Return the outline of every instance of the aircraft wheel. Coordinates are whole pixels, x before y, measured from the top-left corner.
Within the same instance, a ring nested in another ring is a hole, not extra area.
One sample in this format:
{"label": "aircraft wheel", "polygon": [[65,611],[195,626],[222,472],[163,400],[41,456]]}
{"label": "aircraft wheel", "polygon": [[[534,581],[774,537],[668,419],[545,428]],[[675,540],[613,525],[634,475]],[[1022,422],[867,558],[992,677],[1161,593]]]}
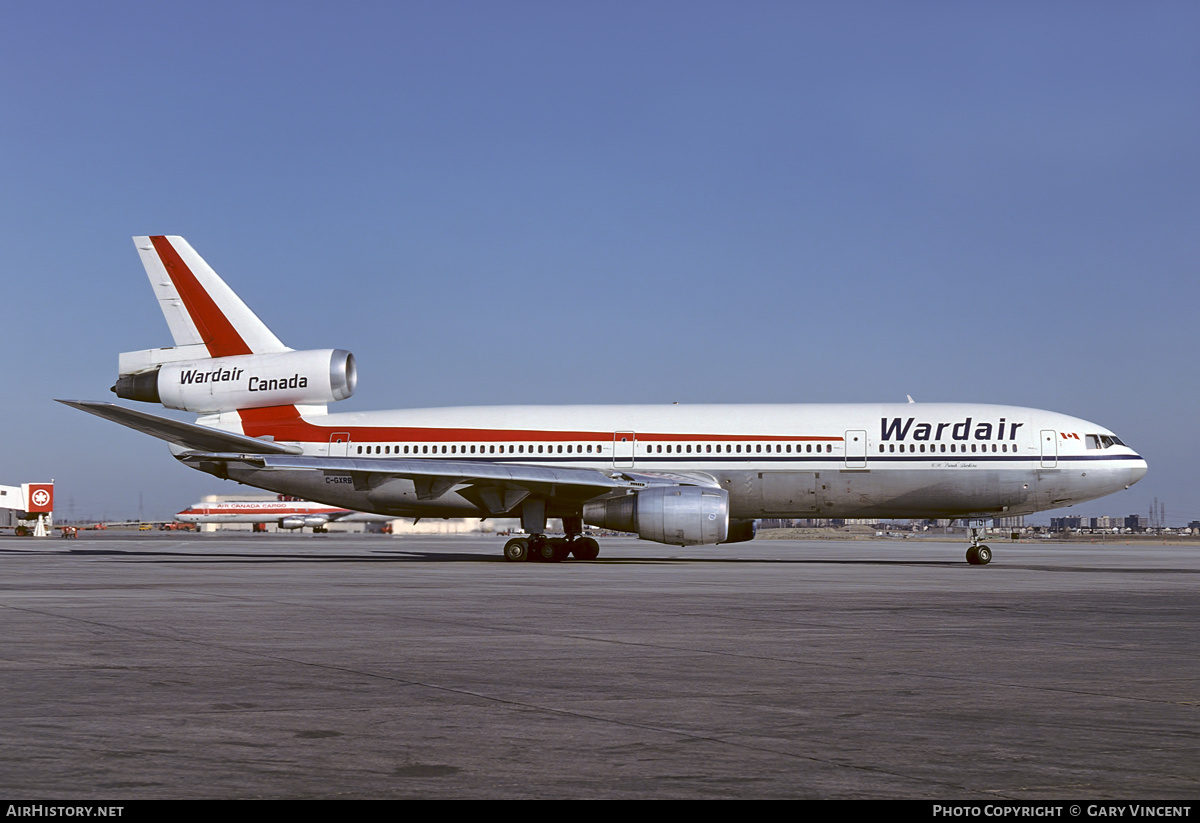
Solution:
{"label": "aircraft wheel", "polygon": [[986,565],[990,562],[992,555],[990,547],[980,545],[977,550],[977,565]]}
{"label": "aircraft wheel", "polygon": [[503,553],[505,560],[512,562],[519,562],[529,559],[529,544],[527,540],[518,538],[510,540],[505,544]]}
{"label": "aircraft wheel", "polygon": [[584,538],[577,539],[572,545],[572,552],[575,558],[581,560],[595,560],[599,554],[599,545],[597,541],[591,538]]}
{"label": "aircraft wheel", "polygon": [[553,539],[549,539],[542,542],[539,550],[540,558],[545,562],[560,562],[566,558],[569,553],[569,548],[564,541]]}
{"label": "aircraft wheel", "polygon": [[979,565],[978,551],[979,547],[972,545],[966,550],[966,559],[969,564],[974,565]]}
{"label": "aircraft wheel", "polygon": [[543,562],[542,549],[546,544],[546,540],[545,536],[535,535],[527,539],[528,548],[528,552],[525,559],[532,562]]}

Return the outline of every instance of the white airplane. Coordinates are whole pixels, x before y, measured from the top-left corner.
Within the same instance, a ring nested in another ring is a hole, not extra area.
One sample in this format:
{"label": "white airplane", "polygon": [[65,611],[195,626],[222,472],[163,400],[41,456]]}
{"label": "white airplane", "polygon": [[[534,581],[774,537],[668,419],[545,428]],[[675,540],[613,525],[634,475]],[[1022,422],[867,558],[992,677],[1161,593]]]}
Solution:
{"label": "white airplane", "polygon": [[[967,561],[987,565],[993,553],[979,541],[983,518],[1022,515],[1087,501],[1127,488],[1146,474],[1147,462],[1103,426],[1053,412],[1017,407],[955,403],[899,404],[493,407],[330,413],[326,404],[352,396],[358,378],[353,354],[339,349],[296,351],[284,346],[181,236],[133,238],[174,339],[176,346],[120,354],[116,395],[202,415],[194,425],[105,402],[61,401],[167,441],[178,461],[221,478],[358,511],[406,517],[520,517],[526,537],[511,539],[503,549],[507,560],[596,558],[599,544],[583,534],[583,523],[637,534],[643,539],[680,546],[731,543],[752,539],[759,518],[963,518],[972,526]],[[546,520],[561,517],[566,538],[547,538]]]}
{"label": "white airplane", "polygon": [[392,517],[360,512],[342,507],[291,498],[281,494],[280,499],[271,501],[230,501],[210,503],[196,503],[175,515],[175,520],[183,523],[212,524],[232,523],[241,524],[264,524],[275,523],[282,529],[300,529],[308,527],[321,532],[331,522],[388,522]]}

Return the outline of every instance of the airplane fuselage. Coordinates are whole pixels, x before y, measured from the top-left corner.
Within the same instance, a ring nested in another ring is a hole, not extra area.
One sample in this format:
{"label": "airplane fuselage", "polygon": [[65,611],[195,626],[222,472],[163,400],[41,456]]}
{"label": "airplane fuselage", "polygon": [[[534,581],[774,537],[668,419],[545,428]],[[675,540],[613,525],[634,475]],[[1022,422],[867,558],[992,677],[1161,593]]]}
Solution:
{"label": "airplane fuselage", "polygon": [[[353,396],[358,381],[355,357],[344,349],[294,350],[284,345],[182,237],[158,235],[133,238],[176,345],[120,354],[114,391],[119,398],[201,414],[195,425],[93,400],[63,402],[167,441],[180,462],[217,476],[313,501],[381,515],[423,517],[519,517],[528,538],[511,539],[503,548],[506,560],[597,559],[599,543],[582,533],[584,524],[631,533],[655,542],[681,546],[729,543],[752,539],[760,518],[972,518],[968,563],[987,566],[992,552],[979,542],[979,518],[1024,515],[1097,498],[1132,485],[1146,472],[1146,462],[1103,427],[1061,414],[1017,407],[951,403],[915,404],[486,407],[330,414],[327,405]],[[547,536],[547,518],[560,517],[565,538]]]}
{"label": "airplane fuselage", "polygon": [[[641,471],[707,479],[727,492],[732,518],[946,518],[1020,515],[1075,504],[1126,488],[1145,474],[1146,462],[1103,427],[1068,415],[1026,408],[973,404],[909,404],[485,407],[323,414],[277,419],[267,409],[242,412],[241,431],[250,436],[272,435],[276,442],[294,443],[312,457],[346,457],[368,470],[373,461],[418,460],[577,467],[635,476]],[[443,517],[486,516],[465,496],[449,493],[424,501],[413,481],[393,477],[373,486],[332,469],[315,478],[312,473],[229,467],[232,479],[349,508],[399,515]]]}
{"label": "airplane fuselage", "polygon": [[272,523],[287,518],[319,516],[327,518],[350,514],[350,510],[342,507],[304,501],[232,501],[212,503],[196,503],[175,515],[175,521],[200,524],[239,523]]}

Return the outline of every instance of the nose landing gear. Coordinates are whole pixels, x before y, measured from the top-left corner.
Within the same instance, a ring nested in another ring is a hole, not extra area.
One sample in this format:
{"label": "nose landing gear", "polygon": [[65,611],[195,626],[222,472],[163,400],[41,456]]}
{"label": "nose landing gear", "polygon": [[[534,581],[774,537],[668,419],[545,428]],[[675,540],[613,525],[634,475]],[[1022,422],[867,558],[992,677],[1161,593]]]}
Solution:
{"label": "nose landing gear", "polygon": [[970,544],[966,552],[966,559],[969,564],[974,565],[987,565],[992,560],[992,553],[989,547],[980,543],[980,534],[983,528],[979,527],[971,526],[970,531],[971,535],[970,540]]}
{"label": "nose landing gear", "polygon": [[972,546],[967,549],[966,556],[967,562],[972,565],[985,565],[989,563],[991,559],[991,549],[985,545],[979,545],[977,546]]}

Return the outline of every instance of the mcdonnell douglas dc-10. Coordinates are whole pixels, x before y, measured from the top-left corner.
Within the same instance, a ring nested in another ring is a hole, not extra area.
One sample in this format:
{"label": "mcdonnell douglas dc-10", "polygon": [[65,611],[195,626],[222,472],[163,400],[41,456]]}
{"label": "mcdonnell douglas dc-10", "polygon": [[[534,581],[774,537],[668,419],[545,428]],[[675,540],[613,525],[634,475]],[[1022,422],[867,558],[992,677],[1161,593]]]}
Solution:
{"label": "mcdonnell douglas dc-10", "polygon": [[[760,518],[963,518],[972,526],[967,561],[987,565],[992,551],[979,540],[983,518],[1023,515],[1091,500],[1129,487],[1146,473],[1147,462],[1104,427],[1070,416],[1027,408],[956,403],[904,404],[492,407],[329,413],[326,404],[352,396],[358,379],[353,354],[339,349],[295,351],[282,343],[181,236],[133,238],[176,346],[120,354],[116,395],[201,415],[194,425],[105,402],[62,401],[166,441],[177,460],[201,471],[264,489],[359,511],[405,517],[519,517],[527,537],[512,538],[503,549],[507,560],[596,559],[600,545],[583,534],[583,523],[635,534],[646,540],[681,546],[732,543],[752,539]],[[547,538],[547,518],[561,518],[566,538]]]}

